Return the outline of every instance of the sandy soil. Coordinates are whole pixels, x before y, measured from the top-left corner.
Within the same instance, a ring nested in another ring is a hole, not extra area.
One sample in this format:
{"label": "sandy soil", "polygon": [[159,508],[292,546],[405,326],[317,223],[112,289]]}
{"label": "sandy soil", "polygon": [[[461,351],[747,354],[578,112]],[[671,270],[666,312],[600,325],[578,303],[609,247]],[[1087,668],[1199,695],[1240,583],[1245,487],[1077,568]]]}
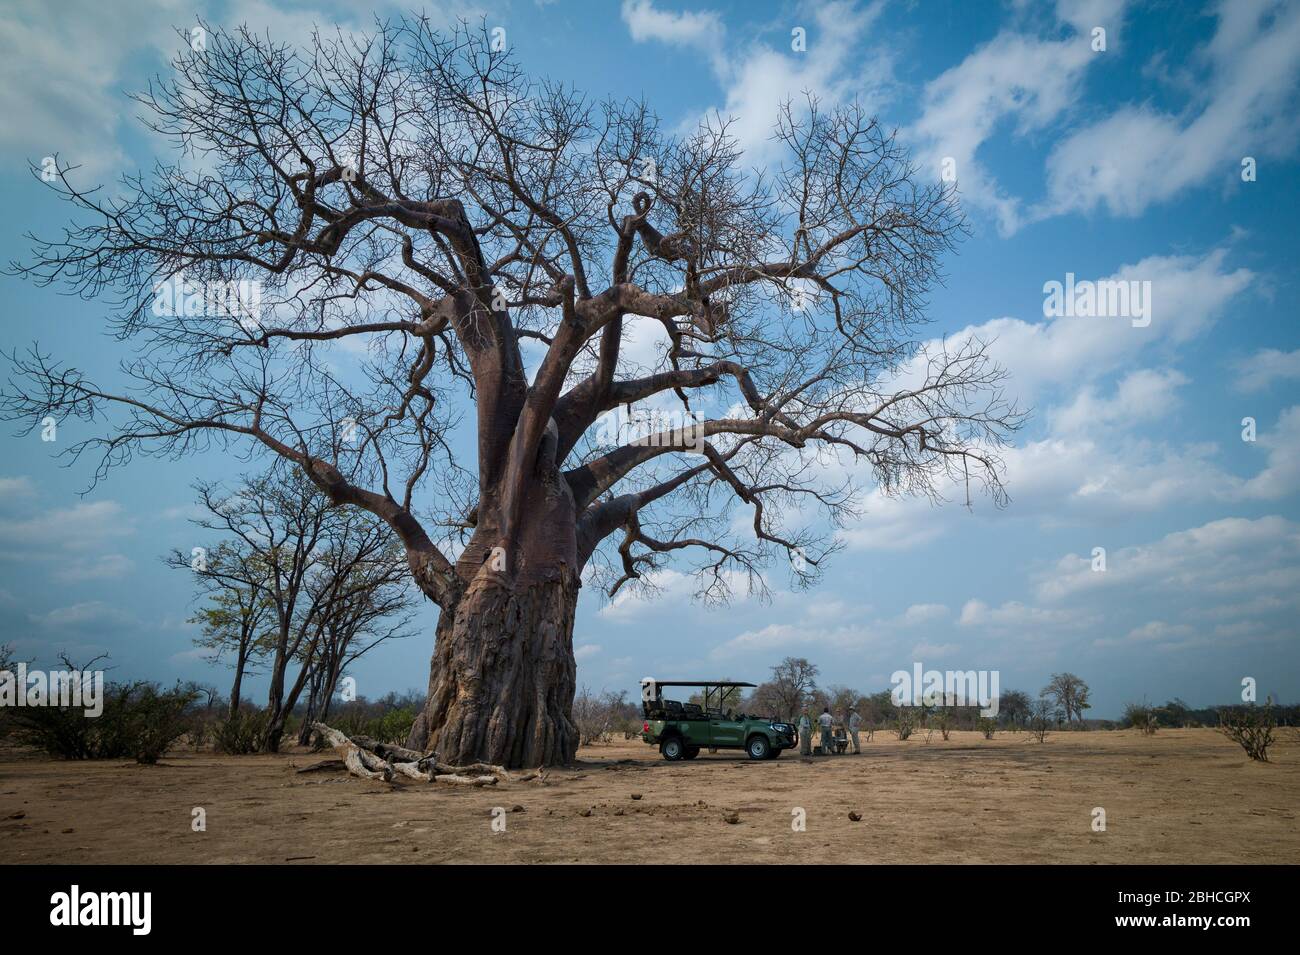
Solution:
{"label": "sandy soil", "polygon": [[[703,754],[693,762],[668,763],[639,740],[585,748],[576,768],[553,771],[546,781],[481,789],[371,783],[336,772],[296,773],[330,755],[299,751],[273,756],[228,757],[180,752],[154,768],[119,762],[69,763],[0,753],[0,855],[6,863],[67,862],[103,863],[764,862],[908,863],[944,862],[1219,863],[1300,863],[1300,742],[1290,730],[1269,764],[1251,763],[1237,746],[1209,730],[1162,730],[1152,739],[1130,732],[1053,733],[1042,745],[1012,733],[987,741],[974,733],[955,733],[949,742],[897,741],[882,732],[857,756],[751,762],[738,753]],[[192,808],[206,809],[207,832],[191,831]],[[1106,809],[1106,832],[1092,832],[1093,807]],[[507,809],[505,832],[492,830],[493,806]],[[792,832],[792,809],[806,810],[806,832]]]}

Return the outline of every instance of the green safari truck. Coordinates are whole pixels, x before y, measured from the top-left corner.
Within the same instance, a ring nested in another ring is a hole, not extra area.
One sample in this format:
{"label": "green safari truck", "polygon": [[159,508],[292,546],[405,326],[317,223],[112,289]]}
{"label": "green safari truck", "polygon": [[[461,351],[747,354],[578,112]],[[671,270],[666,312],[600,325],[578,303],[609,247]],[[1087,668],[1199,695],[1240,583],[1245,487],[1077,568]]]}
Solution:
{"label": "green safari truck", "polygon": [[[756,686],[751,683],[727,681],[663,681],[647,678],[641,681],[643,716],[642,739],[648,744],[657,746],[666,760],[695,759],[703,749],[743,749],[752,760],[777,758],[783,750],[795,747],[798,742],[797,730],[792,724],[735,712],[730,706],[738,689]],[[682,702],[665,698],[664,688],[702,689],[703,703]]]}

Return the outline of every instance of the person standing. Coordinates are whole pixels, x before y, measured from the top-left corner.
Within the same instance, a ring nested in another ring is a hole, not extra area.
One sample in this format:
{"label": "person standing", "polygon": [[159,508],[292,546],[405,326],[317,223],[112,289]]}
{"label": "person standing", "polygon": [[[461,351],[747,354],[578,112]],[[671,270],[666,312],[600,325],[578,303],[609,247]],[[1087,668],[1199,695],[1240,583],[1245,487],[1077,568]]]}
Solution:
{"label": "person standing", "polygon": [[833,719],[828,707],[824,707],[822,714],[818,718],[821,729],[821,744],[824,755],[830,755],[834,753],[834,745],[832,735]]}
{"label": "person standing", "polygon": [[812,723],[808,712],[808,708],[805,706],[800,717],[798,725],[800,749],[801,756],[810,756],[812,753]]}
{"label": "person standing", "polygon": [[849,713],[847,721],[847,726],[854,754],[860,754],[859,734],[862,723],[861,717],[857,712],[855,707],[850,707]]}

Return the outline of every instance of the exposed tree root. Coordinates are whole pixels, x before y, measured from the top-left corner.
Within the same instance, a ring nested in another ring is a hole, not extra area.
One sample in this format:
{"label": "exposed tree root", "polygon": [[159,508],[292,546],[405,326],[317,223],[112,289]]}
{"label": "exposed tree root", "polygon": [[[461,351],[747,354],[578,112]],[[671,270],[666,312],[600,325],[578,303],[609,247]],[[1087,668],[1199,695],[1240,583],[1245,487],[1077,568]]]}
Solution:
{"label": "exposed tree root", "polygon": [[436,753],[423,754],[417,751],[377,741],[365,736],[350,737],[322,723],[314,722],[312,727],[342,758],[343,764],[352,774],[362,778],[393,782],[398,776],[420,782],[431,782],[480,787],[505,783],[546,779],[542,768],[513,777],[504,767],[483,763],[455,766],[440,761]]}

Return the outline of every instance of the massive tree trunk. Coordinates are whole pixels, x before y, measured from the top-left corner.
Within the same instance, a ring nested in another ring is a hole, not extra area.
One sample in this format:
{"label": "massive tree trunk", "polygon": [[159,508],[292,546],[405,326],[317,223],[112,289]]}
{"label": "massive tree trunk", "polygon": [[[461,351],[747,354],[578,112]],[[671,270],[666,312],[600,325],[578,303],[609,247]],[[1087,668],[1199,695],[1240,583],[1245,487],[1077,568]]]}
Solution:
{"label": "massive tree trunk", "polygon": [[444,606],[438,624],[426,705],[414,726],[407,746],[424,751],[436,750],[442,761],[454,764],[485,762],[514,768],[571,763],[578,746],[578,734],[570,716],[577,678],[573,647],[573,626],[579,590],[572,495],[554,470],[531,491],[524,510],[526,521],[510,547],[501,547],[495,507],[480,507],[477,534],[458,562],[457,573],[469,582],[453,604]]}
{"label": "massive tree trunk", "polygon": [[532,767],[572,762],[577,746],[577,732],[570,715],[575,690],[576,668],[571,644],[578,589],[577,576],[568,571],[551,580],[514,588],[491,574],[478,577],[454,609],[442,612],[431,669],[428,700],[407,744],[413,749],[436,750],[443,761],[458,764],[480,761],[512,767]]}

